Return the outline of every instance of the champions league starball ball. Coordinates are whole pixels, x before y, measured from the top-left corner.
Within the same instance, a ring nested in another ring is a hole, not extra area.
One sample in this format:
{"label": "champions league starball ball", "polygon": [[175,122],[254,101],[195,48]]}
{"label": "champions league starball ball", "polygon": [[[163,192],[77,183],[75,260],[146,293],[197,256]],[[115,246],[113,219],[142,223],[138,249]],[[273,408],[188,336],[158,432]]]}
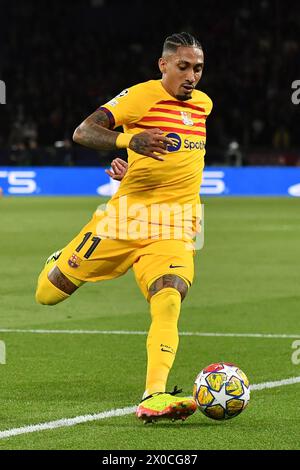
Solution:
{"label": "champions league starball ball", "polygon": [[250,398],[250,386],[249,381],[245,373],[237,366],[231,363],[222,362],[209,365],[199,373],[195,380],[193,391],[193,396],[201,412],[208,417],[217,420],[224,420],[232,418],[240,414],[245,409],[249,402]]}

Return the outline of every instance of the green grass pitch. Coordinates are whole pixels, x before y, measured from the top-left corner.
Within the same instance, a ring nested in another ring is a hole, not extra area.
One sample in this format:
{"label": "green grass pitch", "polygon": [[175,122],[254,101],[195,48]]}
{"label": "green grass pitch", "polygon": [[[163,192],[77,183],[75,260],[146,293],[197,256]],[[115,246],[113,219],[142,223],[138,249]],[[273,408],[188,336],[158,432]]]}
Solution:
{"label": "green grass pitch", "polygon": [[[183,306],[180,321],[180,332],[254,333],[300,335],[299,314],[299,235],[300,231],[299,200],[285,198],[206,198],[205,202],[205,246],[196,256],[196,279]],[[0,365],[0,431],[56,420],[135,406],[143,393],[146,361],[145,335],[40,334],[0,332],[0,338],[6,345],[6,365]],[[0,328],[18,329],[111,330],[147,331],[150,322],[148,307],[130,273],[114,281],[85,285],[66,302],[55,307],[44,307],[35,304],[34,293],[37,276],[48,255],[66,244],[87,221],[99,202],[99,198],[1,198],[0,203]],[[211,421],[198,411],[184,423],[162,423],[145,426],[131,414],[76,425],[0,439],[0,449],[179,449],[300,449],[299,383],[275,388],[253,391],[249,407],[237,418],[224,422]],[[206,365],[222,360],[236,363],[246,372],[252,384],[257,384],[300,376],[300,365],[291,363],[293,338],[218,337],[182,336],[177,357],[169,378],[169,388],[177,384],[190,396],[195,375]]]}

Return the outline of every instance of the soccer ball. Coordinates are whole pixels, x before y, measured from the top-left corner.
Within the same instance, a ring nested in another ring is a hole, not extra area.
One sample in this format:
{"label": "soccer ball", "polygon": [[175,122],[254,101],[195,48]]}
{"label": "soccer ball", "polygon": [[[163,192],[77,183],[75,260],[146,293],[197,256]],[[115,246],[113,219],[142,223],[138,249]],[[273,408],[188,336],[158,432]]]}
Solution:
{"label": "soccer ball", "polygon": [[245,373],[234,364],[222,362],[223,363],[215,363],[208,366],[199,373],[195,380],[193,391],[193,396],[201,412],[210,418],[217,420],[223,420],[233,418],[242,412],[250,401],[250,386],[249,381]]}

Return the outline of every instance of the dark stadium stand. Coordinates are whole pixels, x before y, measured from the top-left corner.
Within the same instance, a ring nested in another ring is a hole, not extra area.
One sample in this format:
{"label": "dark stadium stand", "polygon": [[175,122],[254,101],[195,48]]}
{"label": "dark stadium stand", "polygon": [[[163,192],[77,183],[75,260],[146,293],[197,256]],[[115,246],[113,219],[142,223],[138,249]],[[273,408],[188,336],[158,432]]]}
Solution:
{"label": "dark stadium stand", "polygon": [[300,105],[294,105],[291,100],[291,83],[300,78],[300,3],[276,0],[241,1],[232,5],[220,0],[203,0],[187,12],[180,2],[174,8],[174,1],[155,2],[92,0],[53,2],[28,0],[24,2],[3,0],[1,4],[1,16],[6,20],[1,22],[0,37],[0,78],[7,84],[7,105],[0,105],[0,165],[97,165],[107,163],[115,154],[86,151],[71,142],[73,130],[87,115],[123,89],[138,82],[159,77],[157,62],[164,38],[172,32],[187,30],[199,38],[203,45],[206,63],[200,87],[211,96],[214,102],[214,109],[208,123],[207,164],[258,165],[300,165],[300,136],[299,129]]}

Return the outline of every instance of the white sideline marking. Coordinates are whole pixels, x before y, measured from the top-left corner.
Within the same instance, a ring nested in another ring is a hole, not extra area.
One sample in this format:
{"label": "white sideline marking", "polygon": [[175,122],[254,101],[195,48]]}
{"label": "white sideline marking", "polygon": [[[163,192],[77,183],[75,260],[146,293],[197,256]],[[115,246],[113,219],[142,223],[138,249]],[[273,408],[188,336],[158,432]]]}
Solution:
{"label": "white sideline marking", "polygon": [[[149,333],[145,331],[137,331],[115,330],[60,330],[32,329],[4,329],[0,329],[0,333],[21,333],[44,334],[92,334],[115,335],[146,335]],[[300,334],[274,334],[252,333],[230,333],[208,332],[180,332],[179,335],[182,336],[215,337],[236,337],[259,338],[300,338]]]}
{"label": "white sideline marking", "polygon": [[0,333],[22,333],[45,334],[100,334],[125,335],[145,335],[148,333],[145,331],[136,331],[114,330],[60,330],[30,329],[0,329]]}
{"label": "white sideline marking", "polygon": [[[137,407],[133,406],[134,407],[127,407],[119,409],[115,409],[95,414],[84,415],[71,418],[64,418],[59,420],[16,428],[0,431],[0,439],[2,439],[24,434],[65,427],[70,427],[78,424],[100,420],[113,417],[125,416],[134,413]],[[273,388],[293,384],[300,383],[300,376],[281,380],[251,385],[251,391],[256,390],[260,390]]]}
{"label": "white sideline marking", "polygon": [[267,382],[264,383],[251,385],[251,390],[260,390],[278,387],[280,386],[289,385],[293,384],[300,383],[300,377],[292,377],[290,378],[277,381]]}
{"label": "white sideline marking", "polygon": [[13,428],[5,431],[0,431],[0,439],[2,439],[14,436],[46,430],[64,427],[68,427],[73,426],[77,424],[99,420],[112,417],[124,416],[135,412],[136,407],[127,407],[120,409],[116,409],[95,414],[79,416],[72,418],[64,418],[59,420],[33,425],[25,426],[17,428]]}

